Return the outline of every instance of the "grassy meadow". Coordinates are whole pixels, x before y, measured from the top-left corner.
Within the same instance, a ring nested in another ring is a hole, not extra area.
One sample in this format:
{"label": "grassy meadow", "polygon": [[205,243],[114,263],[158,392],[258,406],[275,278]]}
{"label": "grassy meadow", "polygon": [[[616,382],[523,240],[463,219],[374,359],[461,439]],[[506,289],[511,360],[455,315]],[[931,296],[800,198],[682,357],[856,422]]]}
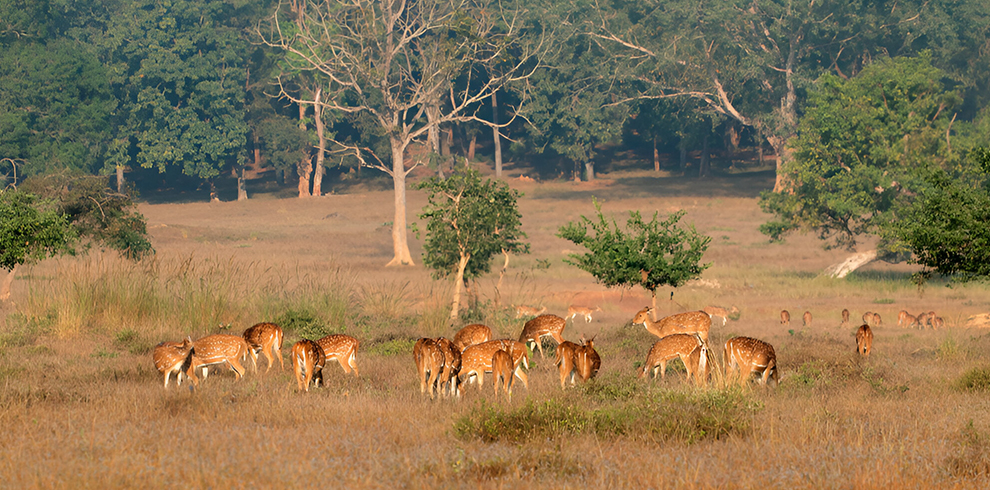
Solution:
{"label": "grassy meadow", "polygon": [[[592,183],[511,181],[526,195],[519,203],[532,254],[512,258],[499,291],[497,272],[476,282],[477,301],[458,325],[448,325],[451,284],[432,279],[425,267],[383,268],[391,256],[392,193],[373,185],[304,201],[260,193],[247,202],[141,204],[157,255],[137,264],[104,252],[52,259],[21,269],[0,319],[0,422],[6,431],[0,447],[0,488],[460,488],[986,488],[990,475],[990,341],[987,331],[963,327],[969,316],[990,311],[990,288],[982,284],[948,284],[937,280],[920,289],[909,281],[913,265],[873,264],[840,281],[819,276],[821,269],[844,258],[845,251],[825,251],[810,234],[772,245],[756,229],[764,220],[755,195],[772,184],[772,174],[758,173],[705,180],[616,172]],[[640,381],[635,375],[655,338],[629,321],[651,298],[642,289],[603,289],[591,276],[561,261],[575,247],[554,235],[563,223],[594,212],[592,195],[622,223],[630,210],[688,213],[682,221],[713,237],[702,281],[657,293],[664,315],[711,305],[739,307],[739,318],[712,327],[711,344],[720,355],[722,342],[735,335],[756,336],[775,345],[782,380],[776,389],[688,386],[677,360],[664,381]],[[511,402],[494,400],[490,385],[465,387],[462,400],[430,400],[420,394],[410,349],[419,336],[451,336],[465,323],[483,322],[499,337],[517,338],[524,320],[515,320],[512,305],[543,305],[562,317],[569,304],[602,308],[591,322],[569,322],[564,337],[594,336],[604,363],[596,380],[562,392],[552,360],[533,357],[529,389],[516,385]],[[150,354],[157,342],[226,331],[235,334],[260,321],[275,321],[285,328],[284,358],[295,340],[342,332],[360,339],[359,378],[344,375],[337,363],[326,366],[327,388],[299,394],[290,370],[251,371],[240,381],[223,368],[190,392],[185,385],[164,390]],[[882,314],[870,359],[855,354],[854,328],[865,310]],[[895,318],[901,310],[938,312],[949,326],[941,331],[900,329]],[[409,191],[410,222],[426,201],[420,191]],[[842,308],[852,311],[853,326],[839,326]],[[780,309],[791,311],[791,325],[780,325]],[[800,324],[803,311],[813,312],[812,325]],[[413,257],[420,257],[421,241],[412,238]]]}

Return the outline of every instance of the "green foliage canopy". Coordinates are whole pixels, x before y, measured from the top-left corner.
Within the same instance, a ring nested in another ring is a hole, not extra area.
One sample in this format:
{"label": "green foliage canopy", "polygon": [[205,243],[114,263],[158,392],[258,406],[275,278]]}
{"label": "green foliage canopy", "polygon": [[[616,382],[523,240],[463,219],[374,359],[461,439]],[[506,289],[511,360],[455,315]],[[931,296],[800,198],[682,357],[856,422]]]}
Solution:
{"label": "green foliage canopy", "polygon": [[601,283],[608,287],[627,285],[639,285],[655,296],[657,288],[664,285],[679,287],[691,279],[698,277],[710,264],[700,264],[701,259],[711,241],[710,237],[697,233],[693,226],[686,228],[678,227],[677,223],[686,214],[682,211],[671,214],[666,220],[659,220],[656,212],[651,221],[645,222],[638,211],[631,211],[625,232],[613,221],[607,220],[602,213],[600,204],[596,199],[594,203],[598,216],[595,222],[584,216],[577,222],[570,222],[559,229],[558,236],[586,248],[590,252],[583,254],[571,254],[567,262],[592,274]]}
{"label": "green foliage canopy", "polygon": [[441,278],[457,272],[459,263],[462,258],[468,259],[463,274],[464,279],[474,278],[490,271],[492,256],[502,253],[529,253],[529,245],[521,241],[527,236],[521,230],[521,214],[518,209],[517,200],[522,194],[512,189],[503,181],[487,179],[483,181],[477,171],[469,169],[457,171],[447,179],[432,178],[420,184],[420,188],[428,190],[428,203],[420,217],[428,221],[426,241],[424,245],[424,264],[435,270],[434,277]]}
{"label": "green foliage canopy", "polygon": [[40,200],[35,195],[18,190],[8,189],[0,191],[0,267],[9,270],[20,264],[71,251],[71,244],[75,236],[75,231],[69,224],[67,217]]}

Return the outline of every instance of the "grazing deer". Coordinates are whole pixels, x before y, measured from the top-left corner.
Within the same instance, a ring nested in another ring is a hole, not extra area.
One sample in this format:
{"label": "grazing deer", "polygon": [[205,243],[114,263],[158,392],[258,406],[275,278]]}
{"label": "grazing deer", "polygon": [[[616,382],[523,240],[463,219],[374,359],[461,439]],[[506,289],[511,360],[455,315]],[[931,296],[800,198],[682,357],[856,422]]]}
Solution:
{"label": "grazing deer", "polygon": [[863,314],[862,318],[863,324],[870,324],[873,320],[873,312],[869,311],[868,311]]}
{"label": "grazing deer", "polygon": [[467,348],[473,345],[479,344],[491,340],[492,334],[491,330],[488,326],[481,324],[471,324],[464,327],[456,333],[453,342],[458,351],[462,352]]}
{"label": "grazing deer", "polygon": [[246,370],[239,361],[247,359],[250,347],[243,337],[226,334],[213,334],[194,341],[192,359],[189,369],[189,376],[193,377],[195,372],[201,369],[204,380],[208,377],[208,366],[226,363],[235,373],[237,379],[242,378]]}
{"label": "grazing deer", "polygon": [[841,313],[842,319],[841,326],[848,326],[850,318],[850,311],[847,309],[843,309]]}
{"label": "grazing deer", "polygon": [[945,323],[943,318],[938,316],[936,316],[931,320],[932,328],[936,330],[941,329],[945,328]]}
{"label": "grazing deer", "polygon": [[323,350],[318,343],[308,339],[304,339],[295,343],[291,350],[291,358],[293,367],[299,390],[308,392],[311,383],[317,387],[324,385],[322,369],[325,367],[326,358]]}
{"label": "grazing deer", "polygon": [[541,315],[525,323],[524,328],[519,338],[519,342],[523,342],[528,345],[534,342],[541,353],[541,357],[545,358],[545,354],[542,346],[542,337],[550,336],[559,344],[563,342],[562,332],[566,325],[566,320],[558,316],[550,314]]}
{"label": "grazing deer", "polygon": [[492,371],[491,360],[496,350],[505,350],[513,357],[514,374],[528,389],[528,375],[520,368],[529,366],[526,346],[521,342],[509,340],[493,340],[469,347],[461,354],[462,358],[460,377],[463,381],[469,381],[476,380],[481,388],[484,381],[484,373]]}
{"label": "grazing deer", "polygon": [[727,380],[731,379],[734,372],[739,376],[739,385],[745,385],[754,372],[761,374],[760,381],[765,386],[768,380],[772,380],[775,386],[778,382],[778,373],[774,348],[771,344],[757,339],[746,337],[735,337],[726,342],[724,348],[724,362]]}
{"label": "grazing deer", "polygon": [[592,309],[587,307],[571,305],[568,309],[567,316],[566,318],[573,321],[577,316],[583,316],[588,324],[591,322],[593,313],[602,311],[599,305]]}
{"label": "grazing deer", "polygon": [[459,374],[462,364],[461,353],[451,340],[439,336],[435,341],[444,355],[444,364],[439,380],[439,385],[441,392],[444,397],[451,396],[460,397],[459,384]]}
{"label": "grazing deer", "polygon": [[934,330],[935,329],[934,320],[937,316],[935,312],[933,311],[929,311],[926,316],[927,320],[927,326],[933,329]]}
{"label": "grazing deer", "polygon": [[882,325],[882,319],[880,314],[878,313],[874,313],[873,316],[871,325],[874,327],[881,327]]}
{"label": "grazing deer", "polygon": [[643,324],[650,333],[660,338],[679,333],[691,334],[696,332],[703,341],[707,343],[711,324],[711,317],[703,311],[692,311],[668,316],[654,322],[652,318],[652,308],[646,307],[637,313],[633,320],[633,324]]}
{"label": "grazing deer", "polygon": [[277,325],[273,323],[259,323],[243,331],[243,337],[250,347],[250,352],[255,368],[255,372],[257,372],[257,361],[260,353],[264,354],[269,363],[266,372],[270,371],[276,357],[280,362],[280,369],[284,371],[284,361],[280,352],[283,341],[283,330]]}
{"label": "grazing deer", "polygon": [[579,345],[569,341],[559,343],[556,349],[556,354],[555,365],[559,367],[561,389],[566,388],[566,381],[569,377],[572,386],[575,385],[576,364],[575,359],[577,351],[580,347]]}
{"label": "grazing deer", "polygon": [[921,312],[916,318],[916,323],[919,329],[923,330],[932,326],[931,319],[928,312]]}
{"label": "grazing deer", "polygon": [[359,377],[358,368],[356,364],[356,355],[360,342],[355,338],[347,335],[339,334],[332,334],[324,337],[316,341],[324,351],[326,363],[335,359],[347,375],[353,370],[355,377]]}
{"label": "grazing deer", "polygon": [[790,322],[790,315],[788,311],[783,309],[780,313],[780,321],[781,325],[785,326],[789,326]]}
{"label": "grazing deer", "polygon": [[699,336],[695,334],[675,334],[662,338],[654,343],[648,354],[646,361],[639,374],[639,378],[644,379],[648,374],[655,379],[659,370],[661,379],[665,380],[666,363],[673,359],[680,358],[686,369],[688,382],[695,373],[697,365],[691,362],[690,357],[694,351],[703,345]]}
{"label": "grazing deer", "polygon": [[860,326],[856,333],[857,352],[862,355],[868,357],[871,351],[873,339],[873,333],[869,325],[863,324],[865,325]]}
{"label": "grazing deer", "polygon": [[544,305],[539,309],[529,306],[521,305],[516,307],[516,319],[527,317],[534,317],[538,316],[542,314],[546,311],[546,307]]}
{"label": "grazing deer", "polygon": [[701,310],[708,314],[710,318],[714,321],[715,317],[721,318],[721,326],[725,326],[730,315],[734,315],[739,313],[738,307],[732,306],[730,310],[723,307],[712,306],[708,306]]}
{"label": "grazing deer", "polygon": [[805,327],[810,327],[812,323],[812,315],[810,311],[805,311],[802,317],[803,325]]}
{"label": "grazing deer", "polygon": [[899,313],[898,320],[898,326],[902,328],[912,328],[916,325],[918,325],[918,316],[910,315],[907,311],[903,310]]}
{"label": "grazing deer", "polygon": [[436,391],[438,391],[438,382],[443,370],[445,360],[443,351],[434,339],[427,338],[420,338],[414,346],[413,352],[420,380],[421,394],[425,394],[428,388],[430,398],[434,400]]}
{"label": "grazing deer", "polygon": [[590,339],[586,339],[582,333],[581,338],[581,345],[575,354],[575,361],[577,373],[581,377],[582,381],[586,382],[597,375],[601,365],[601,360],[600,356],[594,348],[594,336]]}
{"label": "grazing deer", "polygon": [[506,351],[501,349],[494,352],[491,361],[494,391],[496,401],[498,398],[500,385],[511,402],[511,397],[514,367],[511,355]]}
{"label": "grazing deer", "polygon": [[[193,343],[188,336],[183,342],[162,342],[155,347],[153,353],[153,360],[156,368],[160,374],[164,375],[164,388],[168,388],[169,380],[172,373],[176,373],[176,385],[181,386],[185,371],[189,370],[192,360],[192,356],[194,351]],[[195,375],[190,369],[190,377],[193,384],[198,386],[198,380]]]}

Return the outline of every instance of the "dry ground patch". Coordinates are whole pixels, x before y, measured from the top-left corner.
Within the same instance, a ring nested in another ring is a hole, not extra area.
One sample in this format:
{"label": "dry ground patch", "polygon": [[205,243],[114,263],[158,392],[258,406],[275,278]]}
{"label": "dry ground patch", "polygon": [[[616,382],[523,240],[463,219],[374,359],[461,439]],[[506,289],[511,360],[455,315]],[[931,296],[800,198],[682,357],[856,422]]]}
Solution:
{"label": "dry ground patch", "polygon": [[[912,266],[877,264],[840,281],[819,277],[818,271],[842,258],[842,251],[824,251],[812,236],[797,236],[782,244],[769,244],[755,229],[764,219],[753,198],[761,180],[696,181],[616,175],[596,183],[515,183],[526,195],[520,203],[533,254],[512,259],[500,292],[493,276],[477,282],[478,304],[466,321],[484,321],[501,337],[516,337],[523,323],[511,315],[511,304],[543,305],[561,315],[571,303],[603,308],[592,321],[569,324],[563,336],[594,335],[604,363],[599,379],[562,393],[550,360],[535,358],[528,391],[518,384],[511,403],[494,405],[489,388],[467,387],[462,401],[428,401],[419,395],[411,354],[412,341],[421,336],[452,335],[455,328],[445,323],[450,286],[431,279],[423,266],[383,269],[390,256],[391,193],[374,191],[304,200],[259,198],[244,202],[142,205],[158,253],[154,260],[132,265],[106,253],[55,259],[24,269],[15,284],[12,302],[4,306],[0,345],[0,421],[5,429],[0,458],[3,487],[54,488],[305,487],[319,477],[325,486],[372,488],[442,487],[815,488],[985,487],[990,469],[990,426],[987,421],[990,335],[960,328],[969,315],[990,310],[986,286],[932,284],[920,291],[907,281]],[[586,274],[561,262],[573,245],[554,236],[558,226],[592,212],[591,195],[603,200],[603,209],[623,222],[628,211],[688,211],[684,221],[713,237],[704,284],[659,292],[664,313],[715,305],[740,307],[740,318],[712,328],[712,346],[734,335],[758,336],[775,345],[783,377],[777,390],[696,389],[685,384],[676,366],[666,382],[641,382],[634,377],[654,338],[628,321],[650,299],[642,290],[605,290]],[[287,328],[284,353],[296,339],[341,331],[360,338],[360,378],[345,377],[337,365],[328,365],[327,388],[300,395],[289,372],[251,373],[238,382],[229,371],[209,376],[193,394],[184,387],[164,391],[149,352],[157,341],[208,334],[227,326],[236,334],[258,321],[279,321]],[[881,312],[872,357],[861,360],[854,352],[853,327],[839,327],[840,310]],[[939,312],[951,327],[943,331],[902,330],[895,326],[898,310]],[[425,203],[421,193],[409,193],[412,213]],[[790,327],[778,323],[781,308],[793,313]],[[802,326],[799,317],[806,309],[815,315],[811,326]]]}

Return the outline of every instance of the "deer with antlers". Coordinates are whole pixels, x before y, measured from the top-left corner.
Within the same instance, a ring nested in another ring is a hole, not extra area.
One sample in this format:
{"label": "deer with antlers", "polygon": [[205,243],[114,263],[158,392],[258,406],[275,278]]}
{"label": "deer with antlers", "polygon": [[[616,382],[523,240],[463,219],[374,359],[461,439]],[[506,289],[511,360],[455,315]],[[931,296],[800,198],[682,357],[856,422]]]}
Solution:
{"label": "deer with antlers", "polygon": [[308,339],[304,339],[295,343],[291,350],[291,358],[294,372],[299,390],[309,392],[310,383],[317,387],[324,385],[323,378],[323,370],[326,361],[324,351],[317,342]]}
{"label": "deer with antlers", "polygon": [[192,361],[192,356],[194,351],[193,342],[188,336],[183,342],[163,342],[158,344],[153,351],[153,359],[155,367],[164,377],[164,388],[167,389],[171,375],[175,372],[176,378],[176,385],[180,387],[185,373],[188,369],[190,378],[194,386],[198,384],[198,380],[193,371],[189,369]]}
{"label": "deer with antlers", "polygon": [[453,342],[458,351],[463,352],[466,348],[491,340],[492,336],[492,331],[488,326],[481,324],[471,324],[464,327],[457,332],[454,337]]}
{"label": "deer with antlers", "polygon": [[264,354],[268,362],[268,367],[265,372],[270,371],[276,357],[280,362],[280,369],[284,371],[284,361],[280,353],[283,341],[283,330],[277,325],[273,323],[259,323],[243,331],[242,335],[250,348],[250,353],[256,371],[259,354]]}
{"label": "deer with antlers", "polygon": [[494,352],[491,362],[495,399],[497,400],[499,395],[500,387],[505,391],[507,397],[511,402],[512,385],[514,374],[513,375],[514,367],[511,355],[505,350],[500,349]]}
{"label": "deer with antlers", "polygon": [[701,358],[692,362],[691,356],[695,351],[699,351],[704,345],[699,336],[695,334],[674,334],[662,338],[654,343],[639,374],[639,378],[644,379],[648,374],[655,379],[659,369],[661,380],[665,380],[666,363],[673,359],[680,358],[686,369],[688,382],[694,375],[699,384],[702,379],[698,364]]}
{"label": "deer with antlers", "polygon": [[558,316],[550,314],[545,314],[528,321],[525,323],[524,328],[519,338],[519,342],[527,344],[535,344],[541,353],[541,357],[545,358],[545,354],[542,346],[542,338],[548,336],[552,337],[558,344],[564,342],[562,333],[566,325],[566,320]]}
{"label": "deer with antlers", "polygon": [[724,348],[724,360],[726,379],[730,380],[735,372],[738,376],[740,385],[745,385],[753,373],[758,373],[760,377],[760,382],[765,385],[769,379],[776,385],[778,381],[778,373],[775,352],[772,345],[761,340],[748,337],[735,337],[726,342]]}
{"label": "deer with antlers", "polygon": [[241,379],[246,371],[240,361],[246,360],[251,349],[247,342],[240,336],[225,334],[213,334],[197,340],[193,342],[193,354],[189,369],[190,378],[201,369],[204,380],[208,377],[208,366],[227,364],[235,373],[237,379]]}
{"label": "deer with antlers", "polygon": [[872,348],[873,338],[873,333],[869,325],[864,324],[859,327],[856,333],[857,352],[865,357],[869,356]]}
{"label": "deer with antlers", "polygon": [[358,368],[356,364],[356,356],[360,343],[356,338],[347,335],[339,334],[333,334],[324,337],[316,341],[324,351],[326,363],[336,360],[346,374],[354,373],[355,377],[359,377]]}
{"label": "deer with antlers", "polygon": [[460,375],[462,381],[477,381],[479,386],[483,386],[484,378],[484,372],[492,372],[491,360],[496,350],[506,350],[513,359],[513,373],[528,389],[528,377],[522,367],[529,368],[527,349],[525,343],[505,339],[503,340],[494,340],[468,347],[462,354],[462,361]]}
{"label": "deer with antlers", "polygon": [[652,320],[653,308],[645,307],[637,313],[633,320],[632,324],[643,324],[650,333],[660,338],[679,333],[688,334],[698,334],[702,341],[707,343],[711,326],[711,317],[703,311],[694,311],[677,314],[665,317],[657,321]]}

